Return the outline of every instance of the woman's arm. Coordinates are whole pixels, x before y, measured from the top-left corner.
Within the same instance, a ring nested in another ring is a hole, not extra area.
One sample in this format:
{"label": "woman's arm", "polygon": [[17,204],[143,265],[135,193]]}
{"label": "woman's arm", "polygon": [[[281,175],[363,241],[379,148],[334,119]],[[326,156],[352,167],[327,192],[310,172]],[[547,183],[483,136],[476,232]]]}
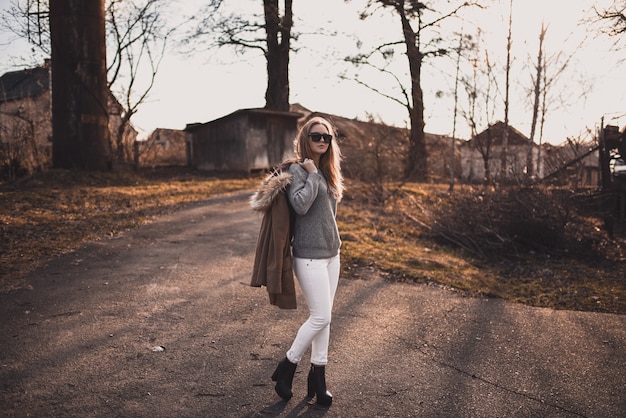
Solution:
{"label": "woman's arm", "polygon": [[308,172],[298,164],[294,162],[289,169],[289,173],[293,175],[292,180],[288,193],[290,203],[295,212],[299,215],[303,215],[307,213],[317,196],[321,179],[320,174],[315,172]]}

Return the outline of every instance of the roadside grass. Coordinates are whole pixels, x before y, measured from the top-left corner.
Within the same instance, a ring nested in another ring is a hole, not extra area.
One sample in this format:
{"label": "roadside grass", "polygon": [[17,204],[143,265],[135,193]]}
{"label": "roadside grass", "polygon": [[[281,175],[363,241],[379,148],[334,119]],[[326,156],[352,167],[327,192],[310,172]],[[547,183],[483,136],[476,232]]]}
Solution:
{"label": "roadside grass", "polygon": [[0,186],[0,240],[2,244],[0,255],[0,291],[6,291],[30,286],[25,279],[27,274],[44,265],[48,259],[74,250],[87,241],[102,239],[140,225],[157,216],[170,212],[187,204],[208,199],[217,195],[254,187],[259,181],[254,178],[220,178],[177,170],[172,172],[158,171],[141,174],[131,173],[104,173],[51,170],[36,175]]}
{"label": "roadside grass", "polygon": [[[624,278],[624,259],[614,255],[610,258],[588,258],[564,254],[557,257],[531,252],[518,253],[515,257],[480,257],[451,240],[442,239],[443,233],[435,233],[431,225],[446,222],[446,218],[459,203],[458,195],[452,200],[444,185],[405,185],[400,198],[389,201],[384,207],[367,203],[367,191],[348,183],[349,189],[338,213],[338,222],[343,241],[342,254],[343,278],[359,279],[367,269],[380,271],[388,280],[423,283],[455,289],[468,295],[502,298],[513,302],[545,307],[626,314],[626,282]],[[53,170],[24,179],[0,185],[0,292],[29,288],[26,276],[52,258],[74,250],[87,241],[102,239],[143,224],[160,215],[171,212],[191,203],[202,201],[221,194],[254,189],[260,182],[260,176],[241,177],[215,176],[181,169],[149,171],[137,173],[93,173]],[[596,229],[595,220],[585,220],[587,227]]]}
{"label": "roadside grass", "polygon": [[[584,216],[570,216],[566,226],[565,242],[571,235],[573,243],[565,243],[564,248],[548,249],[553,251],[540,252],[518,246],[513,250],[503,244],[485,255],[472,249],[479,247],[482,238],[476,233],[464,237],[460,233],[463,225],[481,220],[476,230],[483,230],[489,221],[493,229],[497,210],[501,210],[501,202],[495,209],[484,200],[480,202],[483,214],[478,214],[479,209],[468,206],[467,199],[472,199],[477,192],[471,188],[459,186],[451,196],[446,185],[422,185],[410,184],[403,187],[400,197],[390,200],[384,208],[363,203],[364,192],[348,193],[342,204],[338,219],[343,241],[342,254],[344,270],[358,272],[358,267],[366,266],[384,272],[390,280],[423,283],[456,289],[471,295],[500,298],[532,306],[625,314],[626,310],[626,261],[624,254],[626,243],[623,236],[611,239],[599,227],[601,220]],[[576,237],[583,237],[597,248],[579,247],[586,241]],[[492,234],[505,241],[502,232]],[[571,212],[577,212],[577,207],[571,207]],[[468,241],[472,246],[459,244]]]}

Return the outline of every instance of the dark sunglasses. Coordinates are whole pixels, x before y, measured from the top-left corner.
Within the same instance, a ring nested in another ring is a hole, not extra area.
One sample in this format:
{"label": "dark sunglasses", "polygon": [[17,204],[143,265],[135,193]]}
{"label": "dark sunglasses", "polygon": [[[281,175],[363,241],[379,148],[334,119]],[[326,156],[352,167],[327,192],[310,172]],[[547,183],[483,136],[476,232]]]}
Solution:
{"label": "dark sunglasses", "polygon": [[315,133],[309,133],[308,135],[312,140],[314,142],[319,142],[323,139],[325,143],[330,144],[332,140],[333,136],[329,134]]}

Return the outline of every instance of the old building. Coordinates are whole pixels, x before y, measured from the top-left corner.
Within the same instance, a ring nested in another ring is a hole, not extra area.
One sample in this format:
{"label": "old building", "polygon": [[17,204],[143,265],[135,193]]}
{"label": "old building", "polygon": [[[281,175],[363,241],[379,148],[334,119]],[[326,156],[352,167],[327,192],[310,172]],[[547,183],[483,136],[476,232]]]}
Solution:
{"label": "old building", "polygon": [[508,126],[508,135],[506,165],[506,169],[503,173],[502,164],[503,140],[505,131],[503,122],[497,122],[485,130],[461,145],[460,150],[461,156],[462,180],[471,183],[490,181],[496,180],[517,182],[529,178],[541,178],[544,173],[543,165],[539,158],[539,146],[533,143],[515,128]]}
{"label": "old building", "polygon": [[[50,167],[52,163],[52,152],[51,69],[48,59],[43,66],[6,73],[0,77],[0,168],[5,176],[12,176],[31,173]],[[107,106],[109,110],[109,128],[112,150],[117,150],[115,136],[121,121],[122,107],[112,94],[109,94]],[[132,162],[132,145],[138,133],[130,126],[126,131],[123,139],[125,162]]]}
{"label": "old building", "polygon": [[0,77],[0,169],[3,175],[8,177],[35,172],[44,168],[51,164],[52,158],[52,132],[50,82],[50,69],[48,64],[41,67],[7,73]]}
{"label": "old building", "polygon": [[188,165],[188,159],[185,132],[181,130],[157,128],[152,133],[145,141],[135,141],[135,147],[136,165],[139,167],[180,166],[184,166]]}
{"label": "old building", "polygon": [[221,171],[250,172],[256,170],[264,170],[276,165],[285,159],[293,155],[293,142],[297,132],[297,121],[301,114],[292,112],[283,112],[257,108],[255,109],[241,109],[221,118],[203,124],[188,124],[185,129],[188,147],[190,165],[194,168],[210,171]]}

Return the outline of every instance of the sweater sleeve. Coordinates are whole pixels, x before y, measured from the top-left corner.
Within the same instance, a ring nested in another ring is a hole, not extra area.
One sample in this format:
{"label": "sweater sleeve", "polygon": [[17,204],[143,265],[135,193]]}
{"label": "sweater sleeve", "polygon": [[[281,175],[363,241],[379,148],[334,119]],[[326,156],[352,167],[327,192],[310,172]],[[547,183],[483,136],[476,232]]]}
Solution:
{"label": "sweater sleeve", "polygon": [[292,164],[289,169],[289,173],[293,175],[292,180],[288,193],[290,203],[295,212],[299,215],[303,215],[307,213],[317,196],[320,182],[322,178],[319,173],[310,173],[308,172],[298,164]]}

